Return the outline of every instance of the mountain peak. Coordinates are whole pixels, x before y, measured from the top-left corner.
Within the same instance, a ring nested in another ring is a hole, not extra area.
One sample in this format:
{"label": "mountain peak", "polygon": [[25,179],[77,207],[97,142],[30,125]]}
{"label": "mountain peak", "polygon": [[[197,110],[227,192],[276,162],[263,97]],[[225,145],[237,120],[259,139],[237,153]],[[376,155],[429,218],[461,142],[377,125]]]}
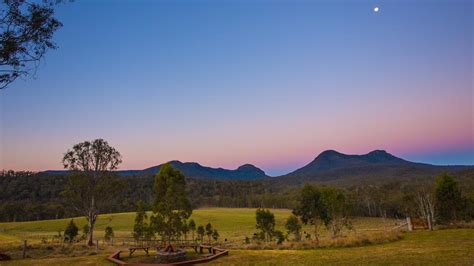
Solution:
{"label": "mountain peak", "polygon": [[363,155],[352,155],[344,154],[334,150],[326,150],[321,153],[309,164],[289,174],[304,175],[311,175],[328,171],[332,171],[338,169],[347,169],[352,168],[352,169],[364,167],[370,167],[383,165],[406,164],[407,161],[394,156],[383,150],[375,150]]}
{"label": "mountain peak", "polygon": [[[170,164],[174,167],[179,170],[187,177],[193,178],[210,179],[217,179],[240,180],[251,180],[256,179],[263,178],[267,177],[264,171],[251,164],[245,164],[241,166],[235,170],[230,170],[221,168],[217,168],[207,167],[200,164],[196,162],[182,162],[177,160],[173,160],[168,162]],[[139,174],[141,173],[154,174],[158,173],[162,165],[162,164],[139,171],[135,171],[129,173],[131,174]]]}
{"label": "mountain peak", "polygon": [[373,163],[388,162],[396,162],[400,163],[405,162],[404,160],[397,157],[389,153],[384,150],[375,150],[365,155],[362,155],[362,157],[368,161]]}
{"label": "mountain peak", "polygon": [[389,154],[384,150],[374,150],[368,153],[369,154]]}
{"label": "mountain peak", "polygon": [[251,164],[245,164],[240,166],[236,169],[238,170],[242,170],[253,169],[251,170],[255,169],[259,169],[257,167]]}
{"label": "mountain peak", "polygon": [[334,155],[338,156],[341,155],[345,155],[335,150],[326,150],[322,152],[317,156],[319,157],[330,156],[334,156]]}

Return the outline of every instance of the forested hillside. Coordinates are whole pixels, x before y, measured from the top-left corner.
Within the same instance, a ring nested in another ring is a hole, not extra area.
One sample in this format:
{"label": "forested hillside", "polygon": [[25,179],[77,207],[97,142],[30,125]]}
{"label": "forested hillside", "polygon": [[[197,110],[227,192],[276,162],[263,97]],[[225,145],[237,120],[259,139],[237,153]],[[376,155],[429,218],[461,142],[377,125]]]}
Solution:
{"label": "forested hillside", "polygon": [[449,172],[454,173],[466,170],[473,170],[474,166],[442,166],[411,162],[397,157],[383,150],[376,150],[364,155],[351,155],[345,154],[332,150],[321,152],[311,163],[286,175],[279,177],[277,181],[283,185],[300,185],[307,182],[323,182],[345,186],[350,185],[363,184],[380,184],[389,181],[399,181],[403,180],[407,182],[414,179],[427,179],[445,172]]}
{"label": "forested hillside", "polygon": [[[67,199],[61,195],[68,178],[67,174],[38,173],[5,171],[0,174],[0,221],[18,221],[61,218],[82,215],[69,206]],[[187,178],[187,187],[190,199],[195,207],[209,206],[224,207],[255,207],[294,208],[300,186],[284,184],[277,178],[269,178],[262,180],[247,181],[243,180],[215,180]],[[416,212],[415,208],[417,192],[424,190],[431,190],[434,183],[435,175],[428,177],[396,180],[392,179],[372,184],[368,183],[353,184],[352,182],[344,183],[311,182],[315,184],[337,186],[343,188],[351,199],[353,216],[377,216],[386,215],[390,217],[399,217]],[[123,190],[119,197],[109,203],[104,213],[131,211],[135,211],[137,200],[151,201],[154,176],[151,174],[120,176]],[[458,178],[463,192],[469,198],[474,200],[474,169],[469,169],[457,171],[451,173]]]}

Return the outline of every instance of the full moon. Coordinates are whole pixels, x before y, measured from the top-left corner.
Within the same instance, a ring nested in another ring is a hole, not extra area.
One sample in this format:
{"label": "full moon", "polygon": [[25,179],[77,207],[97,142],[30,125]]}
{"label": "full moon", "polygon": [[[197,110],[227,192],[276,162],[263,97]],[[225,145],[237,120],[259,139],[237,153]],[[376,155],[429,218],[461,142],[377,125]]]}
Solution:
{"label": "full moon", "polygon": [[379,11],[379,7],[374,7],[374,12],[378,12]]}

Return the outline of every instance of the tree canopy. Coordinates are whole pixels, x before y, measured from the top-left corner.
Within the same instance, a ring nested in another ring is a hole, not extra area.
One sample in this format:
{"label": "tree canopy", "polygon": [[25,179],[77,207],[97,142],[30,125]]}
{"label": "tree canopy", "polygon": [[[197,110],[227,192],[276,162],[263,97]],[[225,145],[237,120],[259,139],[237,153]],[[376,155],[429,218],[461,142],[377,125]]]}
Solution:
{"label": "tree canopy", "polygon": [[121,162],[121,154],[102,139],[97,139],[93,141],[87,141],[74,145],[72,149],[67,151],[63,158],[63,163],[65,168],[73,171],[69,176],[63,195],[65,196],[69,204],[87,219],[90,227],[88,245],[93,245],[93,235],[95,222],[99,213],[108,205],[112,204],[113,200],[120,192],[123,186],[120,180],[110,171],[116,169]]}
{"label": "tree canopy", "polygon": [[273,213],[272,213],[267,209],[262,209],[260,208],[256,210],[256,228],[260,230],[264,236],[265,241],[271,240],[272,237],[275,230],[275,218]]}
{"label": "tree canopy", "polygon": [[445,173],[436,179],[435,188],[435,204],[437,211],[437,223],[448,223],[457,220],[461,218],[461,212],[464,208],[464,201],[462,197],[458,182],[455,178]]}
{"label": "tree canopy", "polygon": [[54,4],[60,1],[45,0],[37,3],[33,3],[23,0],[3,0],[0,7],[0,90],[5,88],[19,77],[28,75],[35,70],[41,60],[48,50],[57,48],[57,46],[53,41],[54,34],[62,25],[60,21],[54,17]]}
{"label": "tree canopy", "polygon": [[153,215],[151,218],[151,222],[155,231],[166,241],[178,238],[181,233],[183,224],[190,216],[192,212],[192,208],[186,192],[186,183],[184,175],[179,170],[175,169],[169,164],[165,164],[161,168],[155,179],[154,190],[155,197],[153,207]]}

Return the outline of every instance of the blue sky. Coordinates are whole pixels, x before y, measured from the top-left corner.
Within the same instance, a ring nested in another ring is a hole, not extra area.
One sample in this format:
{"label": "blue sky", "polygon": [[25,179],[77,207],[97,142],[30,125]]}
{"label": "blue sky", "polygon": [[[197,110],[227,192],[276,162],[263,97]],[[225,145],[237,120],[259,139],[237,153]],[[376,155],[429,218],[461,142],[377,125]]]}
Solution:
{"label": "blue sky", "polygon": [[[76,142],[102,137],[119,149],[124,157],[122,168],[139,169],[171,160],[196,161],[206,165],[233,168],[245,163],[252,163],[275,175],[285,173],[305,164],[326,148],[348,153],[366,153],[374,149],[384,149],[406,159],[439,164],[474,164],[473,85],[473,1],[126,1],[78,1],[58,6],[57,15],[64,25],[56,35],[59,49],[49,52],[34,77],[18,81],[0,94],[1,114],[1,146],[0,169],[33,170],[60,169],[61,155]],[[376,5],[381,9],[376,13],[372,10]]]}

